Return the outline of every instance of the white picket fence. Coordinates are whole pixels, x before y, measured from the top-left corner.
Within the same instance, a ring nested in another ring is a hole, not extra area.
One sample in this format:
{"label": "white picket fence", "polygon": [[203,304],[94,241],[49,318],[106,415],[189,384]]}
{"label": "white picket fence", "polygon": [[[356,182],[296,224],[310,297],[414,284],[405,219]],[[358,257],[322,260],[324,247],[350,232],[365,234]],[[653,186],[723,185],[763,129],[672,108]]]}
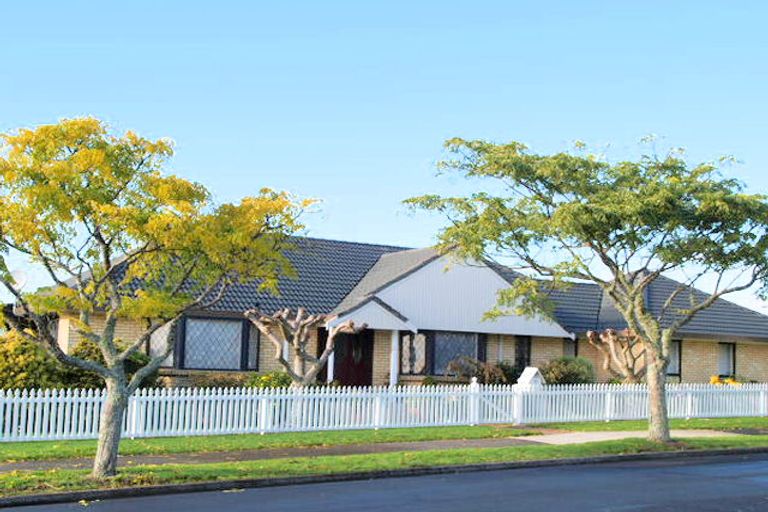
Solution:
{"label": "white picket fence", "polygon": [[[539,387],[470,385],[404,387],[327,387],[300,389],[207,388],[143,389],[131,397],[124,422],[124,436],[145,437],[358,429],[515,423],[520,424],[532,423],[642,419],[647,417],[647,389],[642,385],[556,385]],[[86,390],[0,391],[0,441],[21,441],[67,439],[88,439],[97,437],[99,416],[104,396],[102,391]],[[677,384],[668,386],[669,411],[672,418],[768,416],[768,384],[747,384],[735,386]]]}

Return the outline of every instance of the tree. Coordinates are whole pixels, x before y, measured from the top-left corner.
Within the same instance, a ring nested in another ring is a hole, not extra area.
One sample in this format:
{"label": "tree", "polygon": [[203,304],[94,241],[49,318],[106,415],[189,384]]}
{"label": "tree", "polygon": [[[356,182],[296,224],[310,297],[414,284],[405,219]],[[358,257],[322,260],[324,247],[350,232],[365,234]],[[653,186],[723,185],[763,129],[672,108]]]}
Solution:
{"label": "tree", "polygon": [[[4,135],[0,164],[0,280],[15,298],[17,315],[8,315],[6,321],[28,340],[37,343],[63,364],[99,375],[104,381],[106,396],[100,418],[98,446],[92,475],[99,478],[115,474],[122,419],[129,397],[147,377],[154,373],[173,348],[169,335],[161,352],[129,377],[125,366],[161,326],[170,323],[172,328],[186,311],[213,306],[233,283],[257,279],[264,290],[276,291],[278,276],[293,272],[283,250],[290,245],[290,235],[301,227],[296,218],[307,202],[297,202],[290,195],[265,189],[237,204],[214,205],[207,190],[202,185],[160,172],[173,151],[168,140],[149,141],[129,131],[121,136],[111,135],[103,123],[93,118],[80,118]],[[78,335],[99,347],[102,361],[91,360],[64,352],[52,333],[58,315],[76,315],[73,326]],[[7,258],[14,253],[23,255],[44,270],[52,285],[32,293],[21,293],[8,270]],[[116,325],[122,320],[140,320],[146,328],[136,340],[120,340],[116,335]],[[94,328],[94,317],[103,318],[103,328]]]}
{"label": "tree", "polygon": [[[664,442],[670,440],[664,387],[672,337],[696,315],[724,295],[763,284],[762,293],[766,292],[768,204],[765,196],[746,193],[742,184],[721,174],[722,161],[689,166],[677,150],[661,156],[650,154],[633,161],[612,162],[588,153],[581,144],[574,153],[536,154],[520,143],[499,144],[453,139],[445,144],[451,156],[439,164],[440,171],[457,171],[476,183],[484,183],[494,188],[460,197],[421,196],[406,201],[410,206],[444,213],[451,222],[440,233],[440,248],[453,248],[466,258],[503,258],[521,271],[518,279],[499,295],[499,304],[492,314],[502,314],[511,309],[518,313],[551,312],[548,289],[564,288],[574,279],[596,283],[612,301],[629,329],[636,334],[647,354],[647,379],[650,400],[649,439]],[[644,292],[669,271],[686,276],[662,302],[661,313],[651,311]],[[694,289],[695,283],[710,283],[710,293]]]}
{"label": "tree", "polygon": [[587,341],[598,350],[602,359],[601,367],[616,379],[628,384],[642,382],[646,372],[645,359],[645,351],[642,341],[636,334],[628,329],[617,330],[608,328],[601,332],[591,331],[586,332]]}
{"label": "tree", "polygon": [[[339,334],[345,333],[352,334],[360,332],[366,328],[365,324],[357,326],[350,320],[334,325],[329,325],[336,317],[332,315],[318,314],[310,314],[303,308],[299,308],[295,313],[289,309],[283,309],[269,315],[256,309],[246,311],[245,316],[274,346],[274,358],[285,370],[292,380],[292,387],[303,387],[314,383],[319,373],[325,366],[334,349],[336,338]],[[321,327],[326,327],[328,331],[323,350],[319,357],[313,356],[310,352],[311,333]],[[285,358],[284,351],[286,346],[291,359],[291,363]]]}

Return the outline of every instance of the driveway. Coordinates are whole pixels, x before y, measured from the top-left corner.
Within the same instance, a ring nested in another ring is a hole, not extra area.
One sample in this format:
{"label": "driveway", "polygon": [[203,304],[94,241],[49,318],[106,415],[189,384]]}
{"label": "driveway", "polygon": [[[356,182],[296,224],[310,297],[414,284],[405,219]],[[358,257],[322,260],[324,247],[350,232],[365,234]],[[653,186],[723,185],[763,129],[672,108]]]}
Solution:
{"label": "driveway", "polygon": [[[732,457],[715,457],[526,469],[322,484],[135,498],[91,503],[86,510],[105,512],[167,512],[174,509],[189,512],[239,512],[263,510],[271,512],[308,512],[319,511],[350,512],[373,511],[424,512],[541,510],[552,511],[672,511],[677,512],[740,511],[744,512],[768,510],[768,454]],[[24,512],[82,511],[83,505],[72,504],[19,508]]]}

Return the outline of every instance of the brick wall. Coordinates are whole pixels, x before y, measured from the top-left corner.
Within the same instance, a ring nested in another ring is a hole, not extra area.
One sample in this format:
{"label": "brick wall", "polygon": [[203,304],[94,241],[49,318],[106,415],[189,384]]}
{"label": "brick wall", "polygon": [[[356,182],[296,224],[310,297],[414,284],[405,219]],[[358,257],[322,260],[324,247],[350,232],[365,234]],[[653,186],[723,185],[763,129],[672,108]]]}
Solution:
{"label": "brick wall", "polygon": [[580,338],[578,342],[578,356],[589,360],[592,364],[595,370],[596,378],[598,382],[605,382],[609,381],[613,378],[610,373],[602,368],[602,357],[598,350],[590,344],[587,340]]}
{"label": "brick wall", "polygon": [[[717,340],[706,340],[684,339],[682,343],[681,374],[679,381],[686,383],[706,383],[710,381],[711,376],[718,374],[718,362],[719,348]],[[744,379],[768,382],[768,344],[752,343],[736,343],[736,374]],[[598,381],[604,382],[611,379],[611,375],[602,369],[602,360],[597,350],[582,338],[579,342],[579,355],[590,360],[595,367]],[[678,381],[677,377],[669,377],[670,382]]]}
{"label": "brick wall", "polygon": [[391,344],[391,331],[387,330],[375,330],[373,338],[373,357],[372,380],[372,384],[376,386],[389,384]]}
{"label": "brick wall", "polygon": [[545,365],[550,361],[563,356],[563,350],[564,342],[562,338],[541,338],[537,337],[532,339],[531,354],[531,366],[538,367]]}
{"label": "brick wall", "polygon": [[[601,353],[585,339],[585,336],[580,336],[578,342],[578,356],[589,360],[593,365],[598,383],[611,381],[614,377],[609,371],[603,368],[603,357]],[[643,349],[640,345],[637,345],[635,349],[636,353],[642,353]],[[642,358],[639,362],[639,369],[644,365],[644,361]]]}
{"label": "brick wall", "polygon": [[709,382],[711,376],[718,373],[718,343],[713,341],[704,341],[684,339],[682,343],[682,354],[681,381],[692,383],[704,383]]}
{"label": "brick wall", "polygon": [[[691,340],[685,339],[682,345],[682,381],[704,383],[709,382],[711,376],[718,374],[718,368],[719,346],[717,341]],[[768,344],[758,343],[736,343],[736,375],[742,378],[764,382],[768,382]]]}
{"label": "brick wall", "polygon": [[[269,339],[261,335],[259,347],[259,372],[265,372],[280,371],[284,370],[283,366],[275,359],[275,347]],[[310,337],[308,345],[308,351],[311,356],[316,356],[318,351],[317,340],[318,342],[317,330],[310,332]],[[289,353],[288,361],[291,362],[291,354]]]}
{"label": "brick wall", "polygon": [[[139,320],[122,319],[117,322],[115,333],[115,338],[117,342],[129,343],[138,339],[145,332],[145,325]],[[73,347],[83,338],[75,329],[74,325],[77,320],[75,317],[69,317],[63,316],[59,321],[58,327],[59,329],[58,338],[59,344],[65,351],[69,351]],[[90,324],[93,330],[98,333],[104,328],[105,318],[104,314],[92,314],[90,320]]]}
{"label": "brick wall", "polygon": [[762,382],[768,382],[768,344],[762,344],[738,343],[736,347],[736,372],[737,376]]}

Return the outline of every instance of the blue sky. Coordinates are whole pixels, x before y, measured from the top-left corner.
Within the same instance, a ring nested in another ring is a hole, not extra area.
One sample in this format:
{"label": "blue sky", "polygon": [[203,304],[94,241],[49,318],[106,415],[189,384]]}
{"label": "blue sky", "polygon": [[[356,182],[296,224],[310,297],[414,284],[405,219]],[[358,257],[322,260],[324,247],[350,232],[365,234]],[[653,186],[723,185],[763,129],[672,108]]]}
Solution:
{"label": "blue sky", "polygon": [[312,236],[423,247],[432,242],[441,219],[407,214],[399,202],[410,195],[426,192],[457,193],[465,188],[460,179],[434,176],[434,162],[441,157],[441,142],[450,136],[524,141],[540,152],[562,150],[578,138],[620,157],[635,154],[639,137],[655,132],[671,145],[687,147],[691,160],[704,160],[731,153],[743,162],[732,170],[755,192],[768,192],[768,100],[768,36],[764,27],[768,6],[761,2],[377,2],[112,2],[11,2],[0,5],[0,132],[87,114],[107,120],[116,130],[133,129],[148,137],[168,136],[175,140],[177,153],[169,170],[206,184],[220,201],[233,201],[266,185],[323,200],[320,211],[305,218]]}

